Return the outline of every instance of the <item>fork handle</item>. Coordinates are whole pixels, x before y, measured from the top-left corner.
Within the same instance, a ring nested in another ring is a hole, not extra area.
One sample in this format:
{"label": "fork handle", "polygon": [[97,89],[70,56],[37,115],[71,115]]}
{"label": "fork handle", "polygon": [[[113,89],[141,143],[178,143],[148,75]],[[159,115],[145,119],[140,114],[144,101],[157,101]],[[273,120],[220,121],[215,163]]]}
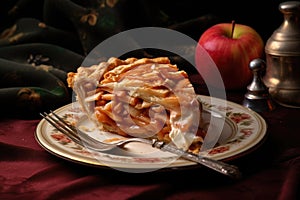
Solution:
{"label": "fork handle", "polygon": [[241,173],[238,168],[237,166],[231,165],[221,161],[212,159],[183,150],[178,148],[174,146],[158,140],[154,139],[152,142],[152,146],[167,152],[170,152],[188,160],[196,162],[216,171],[217,171],[232,178],[237,179],[241,178]]}

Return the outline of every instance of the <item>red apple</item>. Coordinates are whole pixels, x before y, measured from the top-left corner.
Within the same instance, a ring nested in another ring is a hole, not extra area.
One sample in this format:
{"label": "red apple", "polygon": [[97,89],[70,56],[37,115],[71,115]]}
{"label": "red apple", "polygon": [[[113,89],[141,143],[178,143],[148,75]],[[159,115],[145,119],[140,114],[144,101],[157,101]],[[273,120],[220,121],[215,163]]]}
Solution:
{"label": "red apple", "polygon": [[229,90],[245,88],[251,81],[253,75],[249,68],[249,63],[256,58],[262,58],[264,51],[264,43],[260,35],[252,28],[246,25],[233,23],[223,23],[217,24],[207,29],[201,36],[198,42],[198,45],[196,49],[196,65],[200,74],[204,77],[205,83],[216,87],[220,84],[215,83],[215,70],[212,70],[210,65],[206,65],[202,59],[203,53],[200,51],[206,50],[216,65],[219,72],[224,83],[225,89],[229,89]]}

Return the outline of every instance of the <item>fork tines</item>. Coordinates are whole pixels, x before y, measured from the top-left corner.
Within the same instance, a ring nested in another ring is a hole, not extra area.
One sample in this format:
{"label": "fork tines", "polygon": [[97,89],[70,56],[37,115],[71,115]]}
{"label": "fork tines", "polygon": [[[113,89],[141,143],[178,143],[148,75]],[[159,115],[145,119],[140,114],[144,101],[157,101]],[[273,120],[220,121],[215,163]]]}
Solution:
{"label": "fork tines", "polygon": [[41,116],[53,126],[61,132],[70,138],[70,139],[79,144],[82,144],[81,140],[77,133],[76,129],[72,126],[70,125],[64,120],[52,111],[51,110],[49,114],[45,112],[44,113],[40,113]]}

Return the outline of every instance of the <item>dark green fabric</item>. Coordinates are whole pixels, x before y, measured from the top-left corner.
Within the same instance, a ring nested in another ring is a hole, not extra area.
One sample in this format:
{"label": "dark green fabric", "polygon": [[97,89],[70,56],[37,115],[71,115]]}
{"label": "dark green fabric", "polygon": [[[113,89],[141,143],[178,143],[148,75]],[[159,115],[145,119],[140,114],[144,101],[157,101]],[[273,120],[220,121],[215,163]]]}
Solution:
{"label": "dark green fabric", "polygon": [[[4,110],[2,114],[14,113],[24,117],[37,116],[40,111],[59,107],[71,101],[72,93],[66,83],[66,74],[70,71],[76,71],[90,51],[97,45],[109,37],[122,31],[139,27],[165,27],[179,31],[197,40],[208,27],[220,22],[230,22],[234,20],[238,23],[250,25],[259,32],[264,39],[270,36],[272,32],[278,26],[277,21],[281,21],[281,15],[278,10],[278,2],[261,5],[251,1],[247,2],[225,1],[216,2],[212,1],[180,0],[48,0],[2,0],[0,6],[0,103]],[[162,55],[160,51],[153,54],[143,50],[136,52],[130,52],[123,57],[132,56],[141,57]],[[175,56],[174,61],[179,65],[182,61]]]}

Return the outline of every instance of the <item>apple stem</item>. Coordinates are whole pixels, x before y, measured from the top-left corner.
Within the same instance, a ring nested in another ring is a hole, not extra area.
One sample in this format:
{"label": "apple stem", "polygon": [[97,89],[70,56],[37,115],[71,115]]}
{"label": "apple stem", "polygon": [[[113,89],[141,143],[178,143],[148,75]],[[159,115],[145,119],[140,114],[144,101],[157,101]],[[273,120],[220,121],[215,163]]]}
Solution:
{"label": "apple stem", "polygon": [[232,20],[232,25],[231,34],[231,38],[233,38],[234,28],[235,30],[235,22],[236,21]]}

